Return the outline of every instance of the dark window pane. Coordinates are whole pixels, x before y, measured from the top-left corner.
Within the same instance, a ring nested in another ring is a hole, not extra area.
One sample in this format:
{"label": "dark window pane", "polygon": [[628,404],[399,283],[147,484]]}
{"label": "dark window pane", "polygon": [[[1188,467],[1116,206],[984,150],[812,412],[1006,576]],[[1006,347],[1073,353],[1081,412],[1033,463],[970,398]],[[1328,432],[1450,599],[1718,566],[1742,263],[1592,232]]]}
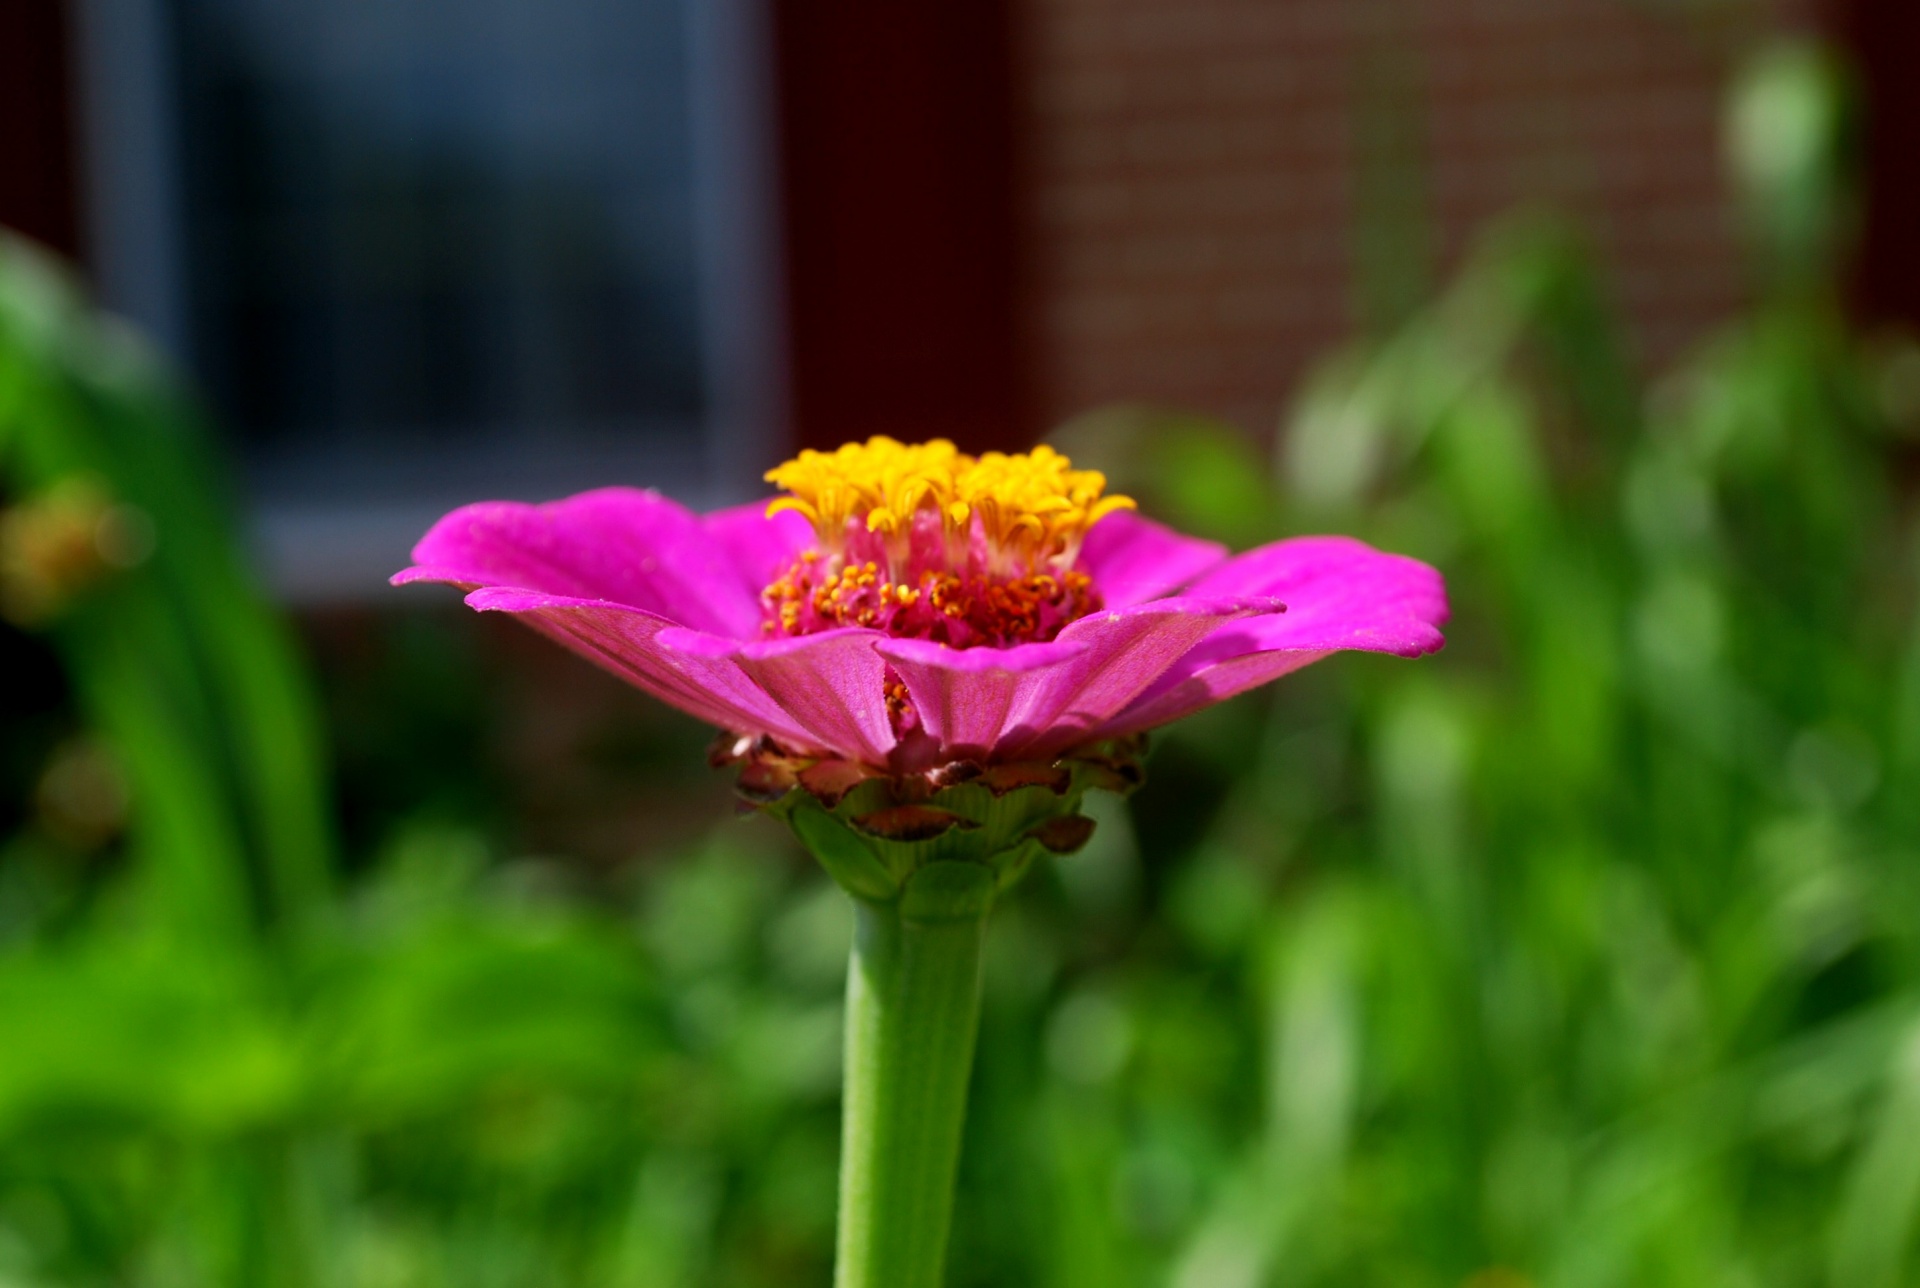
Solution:
{"label": "dark window pane", "polygon": [[385,455],[460,443],[596,443],[686,432],[701,412],[684,39],[676,0],[176,0],[188,176],[195,359],[255,457],[304,456],[361,446]]}

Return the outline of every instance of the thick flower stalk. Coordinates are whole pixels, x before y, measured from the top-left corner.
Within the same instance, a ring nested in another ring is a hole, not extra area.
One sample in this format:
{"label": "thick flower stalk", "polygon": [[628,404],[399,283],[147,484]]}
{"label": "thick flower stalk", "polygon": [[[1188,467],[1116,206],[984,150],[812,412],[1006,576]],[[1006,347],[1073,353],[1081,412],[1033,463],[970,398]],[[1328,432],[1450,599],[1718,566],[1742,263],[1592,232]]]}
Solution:
{"label": "thick flower stalk", "polygon": [[1339,537],[1296,537],[1238,555],[1155,524],[1057,452],[962,454],[944,440],[913,446],[878,437],[831,453],[805,452],[766,475],[783,496],[701,517],[652,492],[611,487],[540,507],[495,501],[458,509],[432,528],[394,582],[437,581],[463,586],[474,609],[510,612],[625,680],[720,729],[714,761],[738,767],[741,795],[786,823],[857,903],[857,928],[849,975],[838,1288],[935,1288],[941,1278],[978,1008],[981,947],[990,906],[1040,856],[1072,854],[1093,830],[1078,806],[1090,787],[1123,792],[1137,785],[1143,733],[1346,648],[1412,657],[1440,648],[1446,602],[1440,575],[1424,564]]}

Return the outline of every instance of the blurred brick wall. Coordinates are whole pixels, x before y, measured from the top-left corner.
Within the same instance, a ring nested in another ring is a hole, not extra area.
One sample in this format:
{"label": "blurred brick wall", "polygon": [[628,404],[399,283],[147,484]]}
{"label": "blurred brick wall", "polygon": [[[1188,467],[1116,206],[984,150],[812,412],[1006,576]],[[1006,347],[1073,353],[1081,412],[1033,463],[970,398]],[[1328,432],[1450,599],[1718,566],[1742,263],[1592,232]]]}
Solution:
{"label": "blurred brick wall", "polygon": [[[1356,326],[1357,119],[1376,120],[1381,86],[1402,85],[1432,233],[1430,263],[1442,280],[1484,221],[1527,200],[1577,213],[1594,235],[1645,362],[1665,362],[1740,299],[1741,271],[1725,208],[1716,133],[1727,54],[1742,34],[1681,19],[1681,0],[1031,0],[1027,27],[1029,282],[1041,411],[1051,421],[1111,400],[1139,400],[1207,411],[1265,431],[1309,361]],[[1747,22],[1793,22],[1802,7],[1789,0]]]}

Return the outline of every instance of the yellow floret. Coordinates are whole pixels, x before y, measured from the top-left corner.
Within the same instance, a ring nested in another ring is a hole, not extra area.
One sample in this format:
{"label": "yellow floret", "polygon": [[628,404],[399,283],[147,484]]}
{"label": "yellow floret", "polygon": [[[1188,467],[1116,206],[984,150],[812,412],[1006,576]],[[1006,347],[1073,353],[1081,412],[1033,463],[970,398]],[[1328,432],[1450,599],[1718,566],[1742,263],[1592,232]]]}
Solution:
{"label": "yellow floret", "polygon": [[889,534],[904,531],[916,511],[925,505],[943,509],[948,502],[957,461],[963,459],[949,440],[909,446],[886,436],[877,436],[862,444],[847,444],[828,454],[808,449],[765,475],[765,479],[791,494],[772,503],[769,515],[789,509],[801,513],[816,527],[823,539],[835,543],[850,519],[864,519],[869,530]]}
{"label": "yellow floret", "polygon": [[1070,560],[1082,536],[1096,521],[1115,510],[1135,508],[1130,497],[1104,495],[1106,479],[1099,471],[1072,469],[1070,460],[1048,446],[1017,454],[990,452],[975,458],[959,452],[947,439],[912,445],[879,436],[826,453],[810,450],[766,473],[765,478],[790,494],[769,504],[768,515],[791,510],[806,516],[827,548],[839,549],[850,521],[860,521],[868,532],[904,539],[920,512],[937,514],[948,537],[964,542],[975,515],[994,554],[1034,567],[1045,561]]}

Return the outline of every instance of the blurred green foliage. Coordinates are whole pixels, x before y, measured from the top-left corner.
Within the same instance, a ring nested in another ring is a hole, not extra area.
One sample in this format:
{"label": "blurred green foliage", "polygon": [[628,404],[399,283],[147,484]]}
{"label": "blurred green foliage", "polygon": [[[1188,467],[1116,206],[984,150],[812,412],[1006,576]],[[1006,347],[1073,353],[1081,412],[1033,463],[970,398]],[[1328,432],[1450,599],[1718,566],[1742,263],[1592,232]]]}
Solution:
{"label": "blurred green foliage", "polygon": [[[1497,227],[1441,297],[1318,370],[1271,448],[1198,418],[1122,408],[1065,427],[1057,439],[1168,521],[1242,545],[1300,531],[1346,530],[1441,565],[1455,597],[1449,649],[1425,662],[1341,657],[1166,732],[1145,791],[1107,811],[1090,850],[1035,876],[996,918],[952,1277],[956,1286],[1251,1288],[1266,1284],[1887,1286],[1920,1281],[1920,633],[1912,509],[1891,476],[1920,410],[1915,350],[1854,335],[1829,292],[1847,217],[1840,80],[1818,56],[1790,49],[1760,58],[1732,97],[1732,152],[1751,211],[1757,302],[1674,370],[1643,386],[1577,234],[1538,216]],[[0,1285],[644,1286],[826,1283],[832,1222],[840,988],[849,920],[839,895],[758,819],[579,892],[549,862],[510,858],[484,803],[396,753],[395,711],[415,713],[437,748],[484,686],[447,673],[380,691],[378,736],[338,734],[383,783],[364,853],[336,856],[319,709],[292,639],[239,566],[189,408],[130,340],[85,312],[50,266],[12,244],[0,249],[0,591],[51,652],[9,635],[8,838],[0,855]]]}

